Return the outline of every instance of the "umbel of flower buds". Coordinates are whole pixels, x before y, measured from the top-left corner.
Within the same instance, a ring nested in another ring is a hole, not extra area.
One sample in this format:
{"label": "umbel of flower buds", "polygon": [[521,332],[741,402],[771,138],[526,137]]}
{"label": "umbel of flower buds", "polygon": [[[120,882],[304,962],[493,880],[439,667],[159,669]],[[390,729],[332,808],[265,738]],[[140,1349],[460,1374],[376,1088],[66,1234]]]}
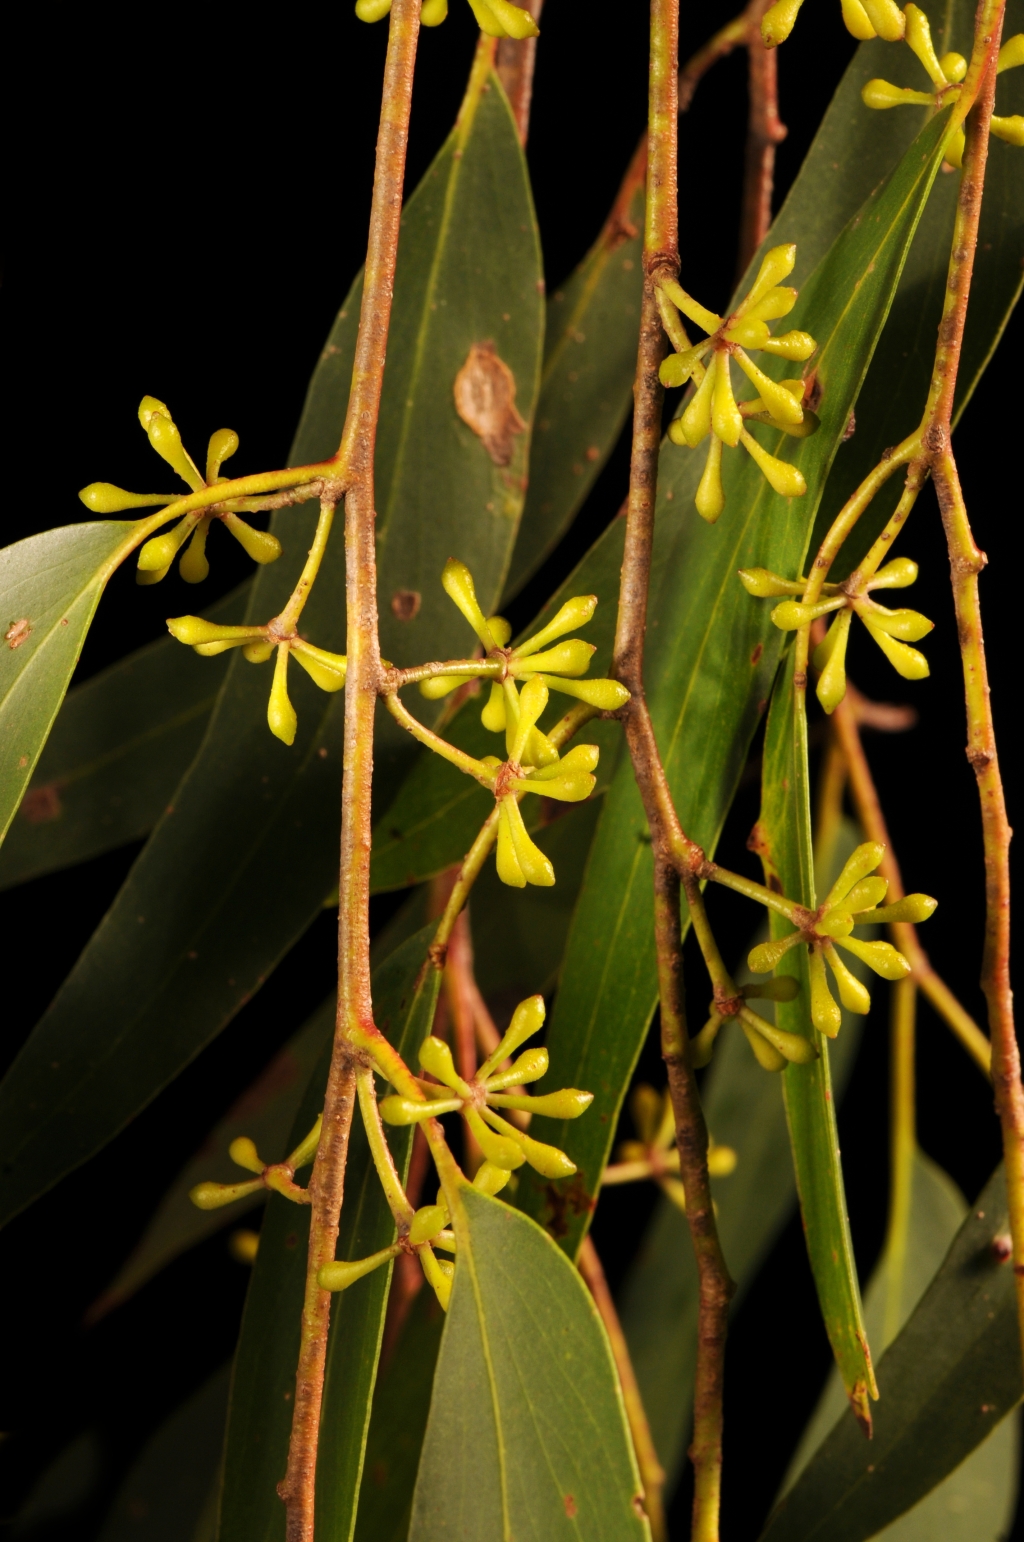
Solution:
{"label": "umbel of flower buds", "polygon": [[[188,543],[179,565],[180,576],[188,583],[199,583],[210,573],[205,547],[212,522],[223,523],[255,563],[266,564],[274,561],[281,555],[281,545],[275,536],[252,528],[227,506],[216,512],[204,509],[188,513],[172,530],[148,540],[139,552],[137,580],[140,584],[153,584],[163,580],[180,549]],[[164,403],[147,395],[140,404],[138,417],[154,449],[194,493],[228,479],[220,476],[221,465],[237,451],[239,438],[231,429],[218,430],[209,441],[205,479],[185,449],[178,429]],[[133,494],[108,483],[94,483],[81,490],[79,497],[94,513],[109,514],[129,509],[174,504],[180,494]]]}
{"label": "umbel of flower buds", "polygon": [[[794,361],[807,361],[818,346],[807,333],[794,330],[774,338],[768,323],[789,313],[796,301],[798,291],[780,283],[795,267],[796,247],[790,243],[767,252],[753,285],[732,314],[724,319],[699,304],[673,280],[661,280],[658,294],[663,320],[672,342],[684,345],[661,364],[660,379],[666,387],[678,387],[692,380],[697,388],[682,412],[668,427],[672,443],[695,449],[709,437],[709,450],[695,499],[697,510],[708,522],[715,522],[726,504],[721,472],[723,446],[744,446],[774,491],[785,497],[804,496],[807,484],[799,469],[769,453],[746,428],[746,422],[760,423],[795,437],[804,437],[817,427],[817,419],[804,409],[805,381],[798,379],[776,382],[751,359],[747,349]],[[731,372],[733,359],[760,393],[752,400],[736,403]],[[709,334],[706,340],[692,346],[669,307],[677,310]]]}
{"label": "umbel of flower buds", "polygon": [[[485,35],[498,38],[506,37],[520,40],[539,35],[539,30],[529,12],[507,0],[469,0],[469,5],[481,30]],[[391,0],[356,0],[355,11],[358,18],[369,23],[383,20],[391,11]],[[423,0],[420,16],[421,25],[429,27],[439,26],[446,18],[448,10],[447,0]]]}

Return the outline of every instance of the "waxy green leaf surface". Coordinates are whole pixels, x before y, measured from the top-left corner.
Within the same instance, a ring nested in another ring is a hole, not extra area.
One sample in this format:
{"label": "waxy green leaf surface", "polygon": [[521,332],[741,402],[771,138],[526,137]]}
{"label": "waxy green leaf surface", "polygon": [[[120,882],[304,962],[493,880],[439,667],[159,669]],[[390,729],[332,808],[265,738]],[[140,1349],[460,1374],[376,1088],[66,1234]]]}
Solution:
{"label": "waxy green leaf surface", "polygon": [[650,1537],[638,1495],[642,1493],[610,1350],[594,1304],[579,1275],[546,1233],[507,1205],[467,1187],[453,1215],[458,1251],[454,1288],[440,1348],[408,1542],[477,1542],[556,1542],[560,1538],[615,1542]]}
{"label": "waxy green leaf surface", "polygon": [[[297,668],[288,681],[300,724],[291,749],[272,738],[265,723],[270,667],[254,667],[235,654],[202,748],[101,926],[0,1088],[0,1219],[11,1216],[106,1142],[220,1031],[314,918],[337,879],[343,700],[322,695]],[[458,551],[473,569],[482,604],[496,604],[515,534],[540,361],[543,322],[539,247],[524,160],[507,102],[493,74],[464,105],[460,121],[404,212],[378,448],[382,649],[395,660],[456,655],[466,647],[466,624],[441,590],[438,576],[448,553]],[[510,462],[500,466],[455,410],[455,378],[474,346],[490,342],[513,379],[524,430],[512,437]],[[291,459],[296,464],[331,454],[339,439],[347,397],[358,310],[359,282],[341,312],[314,380]],[[317,510],[308,505],[275,517],[285,555],[255,576],[248,615],[259,622],[281,611],[310,545]],[[345,650],[343,546],[337,531],[303,616],[303,629],[319,646]],[[411,739],[382,733],[376,755],[381,798],[413,748]],[[401,621],[389,602],[401,591],[421,596],[413,620]]]}

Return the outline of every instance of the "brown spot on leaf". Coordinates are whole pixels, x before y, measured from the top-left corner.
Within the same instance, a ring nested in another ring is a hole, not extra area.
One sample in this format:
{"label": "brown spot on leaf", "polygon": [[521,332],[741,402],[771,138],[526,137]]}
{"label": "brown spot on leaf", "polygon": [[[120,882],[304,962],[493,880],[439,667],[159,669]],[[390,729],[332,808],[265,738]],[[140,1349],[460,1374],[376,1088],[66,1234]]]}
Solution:
{"label": "brown spot on leaf", "polygon": [[511,370],[498,355],[493,342],[486,341],[472,346],[454,381],[454,401],[459,416],[481,440],[489,456],[496,465],[507,466],[512,459],[515,437],[524,432],[526,425],[515,407],[516,384]]}
{"label": "brown spot on leaf", "polygon": [[24,617],[11,622],[4,635],[4,639],[12,650],[16,649],[27,639],[31,632],[31,624],[28,618]]}
{"label": "brown spot on leaf", "polygon": [[406,622],[412,621],[419,612],[421,605],[421,595],[418,591],[406,589],[399,589],[393,595],[390,602],[390,607],[393,614],[398,620]]}
{"label": "brown spot on leaf", "polygon": [[578,1512],[577,1506],[573,1494],[566,1494],[563,1499],[564,1508],[567,1518],[574,1519]]}
{"label": "brown spot on leaf", "polygon": [[35,825],[49,822],[58,818],[63,811],[56,784],[49,784],[29,790],[23,799],[20,810],[22,817],[29,823]]}
{"label": "brown spot on leaf", "polygon": [[750,660],[752,666],[756,666],[759,662],[763,652],[763,644],[758,642],[751,653]]}

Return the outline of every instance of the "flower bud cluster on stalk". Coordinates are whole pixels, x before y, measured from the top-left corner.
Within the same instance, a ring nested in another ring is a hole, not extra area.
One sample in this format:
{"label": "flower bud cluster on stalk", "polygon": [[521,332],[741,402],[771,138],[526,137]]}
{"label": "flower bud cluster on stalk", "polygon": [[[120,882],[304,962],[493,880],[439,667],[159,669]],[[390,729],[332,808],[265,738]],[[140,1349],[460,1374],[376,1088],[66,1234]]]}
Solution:
{"label": "flower bud cluster on stalk", "polygon": [[[468,0],[478,26],[487,37],[521,39],[539,36],[539,30],[529,12],[508,0]],[[380,21],[390,14],[392,0],[356,0],[355,13],[360,20],[369,23]],[[443,23],[448,13],[447,0],[423,0],[420,15],[421,26],[434,27]]]}

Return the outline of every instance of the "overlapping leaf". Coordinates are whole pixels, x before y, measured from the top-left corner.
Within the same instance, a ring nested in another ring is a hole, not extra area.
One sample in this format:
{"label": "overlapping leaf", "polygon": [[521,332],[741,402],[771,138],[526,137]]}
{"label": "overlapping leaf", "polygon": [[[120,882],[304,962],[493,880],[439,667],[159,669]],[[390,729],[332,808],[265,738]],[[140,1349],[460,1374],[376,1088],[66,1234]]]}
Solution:
{"label": "overlapping leaf", "polygon": [[542,1542],[582,1537],[613,1542],[650,1537],[639,1496],[642,1492],[610,1349],[595,1308],[581,1278],[545,1232],[502,1202],[466,1187],[453,1215],[458,1247],[455,1282],[437,1364],[433,1394],[413,1504],[409,1542],[447,1542],[454,1537]]}
{"label": "overlapping leaf", "polygon": [[[101,1146],[222,1028],[316,915],[336,875],[342,706],[299,677],[291,685],[300,723],[291,750],[269,736],[265,719],[269,675],[235,655],[203,747],[102,925],[10,1072],[0,1095],[4,1178],[0,1216],[8,1217]],[[436,574],[450,550],[459,550],[474,570],[483,603],[494,605],[504,577],[521,503],[528,429],[514,437],[511,463],[500,467],[454,409],[454,379],[474,346],[492,342],[516,382],[518,411],[528,426],[535,400],[542,328],[539,249],[525,166],[509,108],[496,78],[476,72],[458,124],[404,213],[378,451],[383,649],[395,659],[456,654],[465,644],[463,621],[440,590]],[[347,396],[359,284],[342,311],[314,381],[292,457],[297,462],[330,453],[337,441]],[[261,621],[280,611],[309,544],[316,510],[309,506],[279,516],[286,555],[255,578],[249,613]],[[344,650],[343,555],[340,540],[331,546],[302,620],[312,640],[328,648]],[[415,619],[401,622],[388,601],[401,591],[421,596]],[[383,738],[377,758],[385,789],[395,739]]]}
{"label": "overlapping leaf", "polygon": [[1000,1166],[965,1219],[943,1265],[901,1333],[881,1359],[877,1368],[881,1398],[876,1406],[873,1442],[865,1442],[851,1412],[845,1413],[773,1513],[761,1536],[768,1542],[865,1542],[918,1502],[986,1439],[1024,1394],[1013,1274],[993,1242],[1007,1231],[1005,1180]]}
{"label": "overlapping leaf", "polygon": [[[284,1537],[285,1513],[275,1488],[286,1467],[306,1265],[309,1210],[272,1195],[268,1205],[241,1331],[232,1386],[218,1542],[265,1542]],[[337,1542],[351,1537],[391,1269],[387,1267],[370,1274],[333,1300],[317,1480],[318,1525]],[[427,927],[407,941],[373,972],[377,1022],[407,1059],[430,1028],[440,978],[434,970],[415,988],[434,928]],[[337,1258],[358,1259],[394,1241],[395,1227],[374,1168],[358,1112],[352,1124]],[[330,1056],[329,1044],[312,1076],[289,1142],[297,1145],[321,1110]],[[392,1150],[400,1172],[405,1172],[411,1147],[411,1128],[390,1132]]]}

